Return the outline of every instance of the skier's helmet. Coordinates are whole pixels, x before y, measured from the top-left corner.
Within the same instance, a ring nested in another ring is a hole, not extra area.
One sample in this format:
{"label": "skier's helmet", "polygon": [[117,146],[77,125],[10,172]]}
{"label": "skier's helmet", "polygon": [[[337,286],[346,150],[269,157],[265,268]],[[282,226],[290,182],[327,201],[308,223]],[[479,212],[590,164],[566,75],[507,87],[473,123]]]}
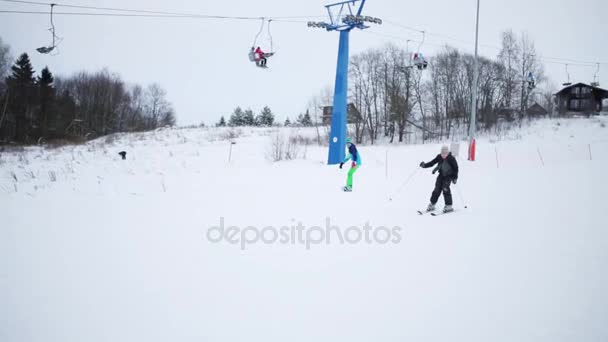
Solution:
{"label": "skier's helmet", "polygon": [[346,139],[346,144],[351,144],[352,142],[352,138],[348,137]]}

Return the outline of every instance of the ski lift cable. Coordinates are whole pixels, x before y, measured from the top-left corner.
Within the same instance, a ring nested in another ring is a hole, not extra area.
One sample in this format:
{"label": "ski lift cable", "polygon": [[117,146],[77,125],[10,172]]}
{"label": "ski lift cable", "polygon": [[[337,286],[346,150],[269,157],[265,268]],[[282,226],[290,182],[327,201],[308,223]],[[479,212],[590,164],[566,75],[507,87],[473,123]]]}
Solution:
{"label": "ski lift cable", "polygon": [[[183,16],[185,17],[217,19],[230,19],[253,20],[259,20],[260,17],[248,16],[231,16],[209,15],[184,12],[154,11],[152,10],[104,7],[77,5],[73,5],[54,3],[55,6],[68,8],[94,10],[100,10],[131,13],[154,14],[166,15],[179,17]],[[0,0],[0,2],[6,2],[24,4],[33,5],[48,6],[52,3],[21,0]],[[303,16],[299,15],[297,16],[277,16],[272,19],[296,19],[319,18],[325,18],[321,16]]]}
{"label": "ski lift cable", "polygon": [[[390,35],[373,31],[374,30],[365,30],[360,32],[367,34],[383,37],[400,41],[407,41],[417,43],[421,44],[422,40],[412,39],[402,36],[398,36]],[[446,45],[444,44],[437,44],[426,42],[425,41],[425,45],[433,46],[438,47],[442,47]]]}
{"label": "ski lift cable", "polygon": [[567,63],[556,61],[550,60],[546,60],[542,57],[539,57],[539,59],[548,64],[562,65],[568,64],[569,66],[584,67],[586,68],[595,67],[595,65],[588,64],[572,63]]}
{"label": "ski lift cable", "polygon": [[[54,12],[54,15],[81,16],[119,17],[132,17],[155,18],[182,19],[212,19],[235,20],[259,20],[259,17],[255,18],[221,17],[204,17],[193,15],[190,16],[186,15],[174,15],[152,14],[139,14],[135,13],[131,14],[127,13],[105,13],[83,12]],[[29,11],[7,10],[0,10],[0,14],[29,14],[48,15],[49,11]],[[289,23],[298,23],[296,24],[308,23],[304,20],[273,19],[274,22]]]}
{"label": "ski lift cable", "polygon": [[[597,62],[583,61],[561,58],[553,57],[549,57],[537,56],[541,60],[546,61],[549,63],[560,64],[564,65],[564,61],[576,62],[574,63],[569,63],[570,65],[585,66],[596,66],[598,63],[608,65],[608,62]],[[468,42],[455,38],[445,35],[435,33],[431,33],[425,30],[425,34],[440,37],[444,37],[448,39],[455,40],[467,44],[473,44]],[[388,21],[384,22],[407,29],[411,31],[418,32],[422,33],[424,31],[413,28]],[[404,38],[392,35],[388,35],[375,32],[367,32],[377,35],[399,40],[404,40]],[[480,46],[485,47],[496,49],[501,49],[498,47],[490,45],[480,44]],[[424,42],[428,45],[435,46],[445,46],[445,44],[433,44],[426,42]],[[561,62],[557,62],[554,60],[563,61]]]}
{"label": "ski lift cable", "polygon": [[[117,14],[108,13],[87,13],[65,12],[54,12],[55,15],[101,16],[130,17],[187,18],[221,19],[244,20],[259,20],[261,17],[207,15],[179,12],[156,11],[135,9],[74,5],[69,5],[56,3],[53,5],[69,8],[75,8],[91,10],[103,10],[121,12],[134,13],[130,14],[116,13]],[[567,62],[571,65],[578,65],[583,64],[594,65],[601,64],[608,65],[608,62],[586,61],[546,56],[539,59],[553,63],[558,63],[549,61],[550,60],[558,61]],[[322,16],[279,16],[271,18],[274,21],[289,23],[300,23],[305,21],[288,20],[288,19],[307,18],[319,18]],[[52,3],[21,0],[0,0],[2,2],[49,6]],[[470,45],[471,42],[466,41],[443,34],[432,32],[424,31],[427,35],[440,37]],[[386,23],[412,31],[424,32],[421,30],[394,22],[385,20]],[[48,14],[48,12],[18,11],[0,11],[0,13],[27,14]],[[487,44],[480,44],[480,46],[496,49],[500,49],[499,47]],[[443,46],[441,45],[427,43],[428,45]],[[137,15],[137,13],[147,14],[149,15]]]}
{"label": "ski lift cable", "polygon": [[384,23],[399,27],[404,28],[404,29],[416,32],[421,32],[421,30],[413,27],[404,25],[399,23],[388,20],[383,20]]}
{"label": "ski lift cable", "polygon": [[[539,60],[549,63],[558,64],[563,65],[566,61],[571,66],[594,67],[598,64],[608,65],[608,62],[599,62],[595,61],[593,62],[554,57],[542,56],[537,56]],[[373,34],[399,40],[403,40],[406,38],[392,35],[387,35],[376,32],[373,32]],[[479,46],[491,48],[499,50],[500,48],[490,45],[479,44],[481,45]],[[434,44],[425,42],[426,45],[443,47],[446,44]],[[427,31],[423,31],[428,35],[441,36],[437,34],[431,34]],[[463,40],[453,39],[461,42],[465,44],[469,45],[469,42],[461,41]],[[411,31],[422,32],[418,30],[413,29]]]}
{"label": "ski lift cable", "polygon": [[[458,41],[462,43],[469,44],[473,45],[475,43],[469,42],[467,41],[462,39],[456,38],[446,34],[433,32],[427,30],[423,30],[419,28],[415,28],[410,26],[404,25],[394,21],[388,20],[384,20],[383,22],[387,24],[402,28],[411,31],[420,33],[424,32],[428,35],[430,36],[434,36],[447,39],[449,40]],[[495,48],[495,46],[487,45],[484,46],[486,47],[490,47]],[[483,46],[485,45],[481,44],[479,44]]]}
{"label": "ski lift cable", "polygon": [[[385,23],[391,25],[402,28],[408,30],[418,32],[424,32],[429,35],[434,36],[441,37],[449,40],[456,41],[466,44],[471,45],[475,44],[472,42],[460,39],[441,33],[432,32],[428,31],[424,31],[420,29],[409,26],[404,25],[394,21],[388,20],[384,20]],[[550,57],[546,56],[541,58],[545,59],[549,59],[558,60],[565,62],[569,62],[585,64],[591,64],[596,65],[598,62],[596,61],[586,61],[555,57]],[[502,48],[496,45],[484,44],[479,44],[480,46],[494,49],[499,50]],[[601,64],[608,64],[608,62],[599,62]]]}
{"label": "ski lift cable", "polygon": [[[411,31],[420,33],[424,32],[425,34],[430,36],[434,36],[447,39],[449,40],[458,41],[465,44],[469,44],[473,45],[473,43],[441,33],[431,32],[427,30],[423,30],[418,28],[416,28],[409,26],[404,25],[394,21],[388,20],[384,20],[384,23],[405,29]],[[490,47],[494,48],[494,46],[488,45],[485,47]]]}
{"label": "ski lift cable", "polygon": [[594,66],[599,63],[600,64],[608,65],[608,62],[596,61],[585,61],[566,58],[562,58],[547,56],[543,56],[542,59],[544,60],[548,60],[561,61],[563,65],[563,63],[567,63],[570,65],[578,65],[585,64],[589,65]]}

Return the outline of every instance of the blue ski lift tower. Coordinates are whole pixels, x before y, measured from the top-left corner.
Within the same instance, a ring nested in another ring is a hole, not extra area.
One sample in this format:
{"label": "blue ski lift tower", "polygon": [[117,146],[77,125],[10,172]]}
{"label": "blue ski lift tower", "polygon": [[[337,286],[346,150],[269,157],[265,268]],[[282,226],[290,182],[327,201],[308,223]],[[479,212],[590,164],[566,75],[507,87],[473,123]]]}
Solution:
{"label": "blue ski lift tower", "polygon": [[355,28],[362,29],[369,28],[368,23],[377,24],[382,24],[382,19],[362,15],[362,11],[366,0],[351,0],[330,4],[325,6],[329,16],[329,23],[325,22],[308,22],[308,27],[322,28],[328,31],[338,31],[340,35],[335,83],[330,136],[328,158],[328,165],[339,164],[345,159],[345,145],[347,125],[348,70],[349,62],[349,32]]}

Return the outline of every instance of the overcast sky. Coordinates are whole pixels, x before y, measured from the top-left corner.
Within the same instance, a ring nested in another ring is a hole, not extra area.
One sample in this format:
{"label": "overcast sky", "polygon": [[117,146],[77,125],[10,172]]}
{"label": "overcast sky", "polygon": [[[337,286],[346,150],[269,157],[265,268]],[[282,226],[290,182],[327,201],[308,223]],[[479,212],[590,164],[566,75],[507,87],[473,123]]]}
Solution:
{"label": "overcast sky", "polygon": [[[55,16],[57,34],[63,38],[58,56],[40,55],[34,49],[50,43],[48,16],[38,15],[0,14],[0,36],[10,45],[14,56],[24,52],[30,54],[37,72],[47,64],[54,74],[66,75],[79,70],[95,71],[105,67],[120,74],[125,80],[142,84],[158,82],[168,91],[168,98],[175,105],[180,125],[204,122],[208,124],[215,123],[221,115],[229,115],[235,106],[249,107],[258,112],[264,105],[269,105],[282,121],[287,115],[292,118],[304,110],[310,97],[334,82],[338,34],[307,28],[306,23],[273,22],[271,29],[276,56],[269,60],[267,70],[258,69],[248,61],[247,53],[259,28],[260,22],[171,18],[138,18]],[[601,86],[608,87],[608,0],[521,0],[497,1],[481,0],[480,44],[500,46],[500,31],[511,28],[518,33],[526,31],[535,42],[539,55],[581,61],[603,62],[599,77]],[[391,0],[367,0],[364,14],[430,32],[421,51],[430,56],[445,43],[467,52],[473,51],[476,0],[437,0],[415,1]],[[327,1],[313,0],[295,1],[291,0],[221,1],[195,0],[169,1],[151,0],[63,1],[58,3],[104,7],[114,7],[217,15],[266,17],[281,16],[324,16]],[[351,54],[392,42],[404,47],[407,39],[420,40],[421,34],[386,23],[363,32],[355,30],[351,36]],[[571,81],[591,82],[596,66],[573,66],[569,66]],[[564,64],[546,64],[547,75],[558,85],[566,80]],[[48,7],[0,2],[0,10],[48,10]],[[499,51],[491,47],[480,47],[480,54],[494,58]],[[265,31],[258,45],[269,50],[267,35]],[[57,12],[84,11],[58,7]]]}

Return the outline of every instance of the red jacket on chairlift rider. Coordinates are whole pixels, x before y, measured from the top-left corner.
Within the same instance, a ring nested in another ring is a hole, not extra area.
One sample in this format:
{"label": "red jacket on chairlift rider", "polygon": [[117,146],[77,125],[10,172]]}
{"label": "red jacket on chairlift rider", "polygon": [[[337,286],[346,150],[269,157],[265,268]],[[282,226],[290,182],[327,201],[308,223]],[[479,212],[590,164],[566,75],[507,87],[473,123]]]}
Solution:
{"label": "red jacket on chairlift rider", "polygon": [[413,59],[415,63],[415,64],[419,64],[424,62],[425,60],[422,54],[423,53],[414,53]]}
{"label": "red jacket on chairlift rider", "polygon": [[255,51],[256,60],[258,60],[258,61],[265,58],[265,53],[261,50],[262,49],[258,46]]}

